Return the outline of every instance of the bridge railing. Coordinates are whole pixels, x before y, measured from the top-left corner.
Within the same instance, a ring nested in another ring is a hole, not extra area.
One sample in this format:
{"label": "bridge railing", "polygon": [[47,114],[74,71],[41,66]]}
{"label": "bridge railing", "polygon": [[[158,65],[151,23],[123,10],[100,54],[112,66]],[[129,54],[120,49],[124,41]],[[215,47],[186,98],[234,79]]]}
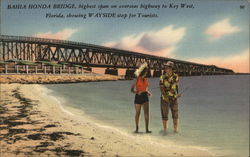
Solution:
{"label": "bridge railing", "polygon": [[99,48],[112,51],[119,51],[121,54],[121,52],[132,53],[134,55],[138,54],[150,57],[154,57],[161,58],[161,57],[149,55],[141,53],[130,51],[117,49],[103,46],[86,43],[73,41],[64,40],[52,39],[51,39],[35,37],[18,36],[0,35],[0,40],[22,41],[31,42],[40,42],[56,44],[64,44],[76,46],[87,46],[88,48],[97,49]]}
{"label": "bridge railing", "polygon": [[113,50],[115,48],[111,48],[97,45],[86,43],[74,41],[63,40],[55,39],[51,39],[36,37],[19,36],[0,35],[0,40],[9,40],[14,41],[12,40],[18,41],[35,42],[45,42],[49,43],[64,44],[80,46],[86,46],[94,48],[104,48],[109,50]]}
{"label": "bridge railing", "polygon": [[[43,42],[54,43],[65,44],[69,44],[80,45],[84,43],[81,42],[69,41],[65,40],[51,39],[41,38],[37,37],[33,37],[19,36],[14,36],[4,35],[0,35],[0,40],[14,40],[19,41],[34,42]],[[85,42],[84,44],[86,44]],[[89,45],[88,43],[87,45]]]}

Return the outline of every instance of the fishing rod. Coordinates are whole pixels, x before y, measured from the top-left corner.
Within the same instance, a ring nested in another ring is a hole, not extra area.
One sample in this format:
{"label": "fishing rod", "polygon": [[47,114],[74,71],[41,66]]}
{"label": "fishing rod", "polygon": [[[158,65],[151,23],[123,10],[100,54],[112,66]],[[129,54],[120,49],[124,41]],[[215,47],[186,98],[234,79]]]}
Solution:
{"label": "fishing rod", "polygon": [[[187,90],[189,89],[189,86],[186,86],[179,94],[181,95],[182,94]],[[150,88],[152,89],[156,89],[161,87],[153,87],[155,88]]]}
{"label": "fishing rod", "polygon": [[179,93],[180,95],[184,93],[185,91],[189,89],[189,86],[186,87]]}

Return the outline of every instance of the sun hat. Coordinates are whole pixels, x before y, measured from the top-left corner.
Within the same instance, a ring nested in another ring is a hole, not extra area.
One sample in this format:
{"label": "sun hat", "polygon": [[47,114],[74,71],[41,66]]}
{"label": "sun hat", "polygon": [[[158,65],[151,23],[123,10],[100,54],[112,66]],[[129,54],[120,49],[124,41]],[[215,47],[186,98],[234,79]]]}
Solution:
{"label": "sun hat", "polygon": [[165,65],[164,63],[164,67],[169,67],[173,68],[174,67],[174,63],[172,61],[168,61]]}
{"label": "sun hat", "polygon": [[147,69],[148,65],[149,64],[145,63],[143,64],[136,70],[134,74],[138,77],[138,75],[139,77],[141,73],[146,67]]}

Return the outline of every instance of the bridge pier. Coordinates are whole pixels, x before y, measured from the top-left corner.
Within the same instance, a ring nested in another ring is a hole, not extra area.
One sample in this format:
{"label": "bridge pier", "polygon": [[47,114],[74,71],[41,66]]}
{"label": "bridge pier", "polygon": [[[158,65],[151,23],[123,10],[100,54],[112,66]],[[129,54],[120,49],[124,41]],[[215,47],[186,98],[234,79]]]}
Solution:
{"label": "bridge pier", "polygon": [[134,75],[135,70],[133,69],[127,69],[125,75],[125,79],[130,79],[135,78],[135,73]]}
{"label": "bridge pier", "polygon": [[202,76],[203,74],[203,72],[201,71],[199,71],[199,76]]}
{"label": "bridge pier", "polygon": [[175,72],[180,76],[183,76],[183,73],[180,71]]}
{"label": "bridge pier", "polygon": [[9,65],[5,64],[5,74],[9,73],[8,72],[8,66]]}
{"label": "bridge pier", "polygon": [[177,72],[178,75],[181,76],[185,76],[183,71],[181,71]]}
{"label": "bridge pier", "polygon": [[114,75],[118,76],[118,69],[114,68],[114,69],[107,68],[105,71],[105,74]]}
{"label": "bridge pier", "polygon": [[185,71],[183,71],[183,76],[188,76],[189,73]]}
{"label": "bridge pier", "polygon": [[60,65],[59,70],[59,74],[62,74],[62,67]]}
{"label": "bridge pier", "polygon": [[160,77],[162,75],[162,71],[160,70],[154,70],[153,75],[153,77]]}
{"label": "bridge pier", "polygon": [[18,75],[19,72],[19,65],[15,65],[16,70],[15,70]]}
{"label": "bridge pier", "polygon": [[46,66],[44,66],[44,74],[46,74]]}
{"label": "bridge pier", "polygon": [[200,76],[201,74],[201,72],[197,71],[190,71],[189,76]]}
{"label": "bridge pier", "polygon": [[68,74],[72,73],[71,72],[71,69],[69,65],[68,67]]}
{"label": "bridge pier", "polygon": [[55,66],[52,66],[52,73],[55,74]]}
{"label": "bridge pier", "polygon": [[35,65],[35,74],[37,74],[37,65]]}
{"label": "bridge pier", "polygon": [[152,77],[151,72],[150,68],[149,70],[148,68],[147,76],[145,76],[149,78]]}
{"label": "bridge pier", "polygon": [[209,72],[206,72],[206,75],[211,75],[211,72],[207,71]]}
{"label": "bridge pier", "polygon": [[175,72],[179,75],[177,76],[183,76],[183,73],[180,71]]}
{"label": "bridge pier", "polygon": [[88,68],[82,68],[85,70],[92,72],[92,68],[90,67],[86,67]]}
{"label": "bridge pier", "polygon": [[185,71],[182,72],[183,76],[188,76],[189,73]]}
{"label": "bridge pier", "polygon": [[27,65],[25,65],[26,74],[30,73],[29,72],[29,66]]}
{"label": "bridge pier", "polygon": [[78,74],[78,69],[79,71],[78,67],[75,67],[75,74]]}
{"label": "bridge pier", "polygon": [[196,72],[197,76],[201,76],[202,74],[202,72],[200,71],[198,71]]}

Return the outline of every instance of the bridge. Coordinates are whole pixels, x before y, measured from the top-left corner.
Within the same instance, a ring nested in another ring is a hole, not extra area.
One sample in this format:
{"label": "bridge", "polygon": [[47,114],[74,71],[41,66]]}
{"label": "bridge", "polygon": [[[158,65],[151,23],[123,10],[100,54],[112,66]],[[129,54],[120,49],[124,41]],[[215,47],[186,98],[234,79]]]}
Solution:
{"label": "bridge", "polygon": [[[0,63],[5,66],[10,62],[14,62],[14,68],[17,69],[16,65],[35,66],[36,72],[39,71],[38,63],[42,64],[41,68],[44,70],[44,65],[53,67],[53,73],[57,73],[56,67],[64,67],[59,70],[60,74],[65,67],[75,67],[90,70],[94,67],[106,68],[105,73],[107,74],[118,75],[118,69],[126,69],[126,77],[133,77],[135,69],[145,62],[147,62],[155,78],[161,75],[163,71],[163,64],[169,61],[175,62],[174,71],[181,76],[208,75],[233,74],[233,70],[218,67],[214,65],[206,65],[175,59],[151,55],[130,51],[112,48],[79,42],[62,40],[49,39],[32,37],[0,35]],[[150,72],[148,76],[152,76]]]}

